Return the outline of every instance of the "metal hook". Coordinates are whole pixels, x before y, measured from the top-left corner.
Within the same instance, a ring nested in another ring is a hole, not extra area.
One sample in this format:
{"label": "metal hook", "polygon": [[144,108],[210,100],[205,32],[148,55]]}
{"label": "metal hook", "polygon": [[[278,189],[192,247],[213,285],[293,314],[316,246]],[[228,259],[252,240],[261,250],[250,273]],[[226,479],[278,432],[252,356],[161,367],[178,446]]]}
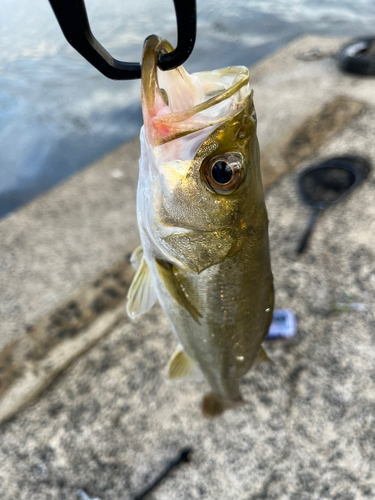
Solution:
{"label": "metal hook", "polygon": [[[127,63],[114,59],[95,38],[91,31],[85,5],[84,0],[49,0],[56,17],[66,39],[80,54],[106,77],[117,80],[141,79],[141,65],[137,63]],[[174,0],[174,4],[177,22],[178,40],[176,49],[170,53],[159,55],[158,66],[164,71],[176,68],[185,62],[193,50],[196,37],[196,0]]]}

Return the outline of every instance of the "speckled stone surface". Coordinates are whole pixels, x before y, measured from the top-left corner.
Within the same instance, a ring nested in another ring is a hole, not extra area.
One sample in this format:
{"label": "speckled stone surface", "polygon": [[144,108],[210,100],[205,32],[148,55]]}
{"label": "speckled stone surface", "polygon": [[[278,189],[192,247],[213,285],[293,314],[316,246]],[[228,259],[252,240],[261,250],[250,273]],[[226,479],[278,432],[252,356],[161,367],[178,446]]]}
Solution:
{"label": "speckled stone surface", "polygon": [[66,181],[0,221],[0,349],[24,333],[27,327],[35,322],[39,317],[56,309],[78,289],[123,258],[133,241],[137,241],[138,235],[135,203],[138,174],[139,142],[137,138],[121,147]]}
{"label": "speckled stone surface", "polygon": [[[318,223],[308,251],[300,259],[295,256],[296,244],[307,224],[310,210],[302,206],[296,192],[296,172],[283,178],[266,195],[269,213],[272,260],[275,279],[277,308],[292,308],[299,317],[299,332],[294,339],[268,342],[266,348],[276,365],[258,365],[243,379],[242,390],[248,404],[215,420],[206,420],[200,414],[199,405],[206,387],[204,383],[188,381],[172,382],[166,380],[166,365],[176,345],[166,320],[158,306],[135,322],[127,321],[70,367],[38,401],[0,428],[0,499],[5,500],[74,500],[81,487],[90,497],[105,500],[129,500],[153,480],[182,446],[191,445],[194,450],[191,462],[178,468],[149,496],[150,500],[224,499],[229,500],[353,500],[372,499],[375,495],[375,212],[375,172],[365,183],[343,203],[326,211]],[[315,153],[317,158],[346,153],[367,154],[375,162],[375,112],[370,109],[322,150]],[[368,310],[363,312],[331,312],[331,303],[344,301],[367,304]]]}
{"label": "speckled stone surface", "polygon": [[[139,143],[136,138],[6,218],[0,220],[0,349],[23,334],[37,319],[58,307],[78,289],[123,258],[130,245],[138,236],[135,203],[138,172]],[[375,106],[374,79],[341,74],[331,55],[344,43],[341,39],[309,36],[294,41],[275,54],[251,68],[250,75],[258,118],[258,135],[260,142],[262,157],[269,166],[268,170],[284,171],[286,160],[282,150],[292,134],[308,117],[316,115],[322,107],[338,96],[363,101],[370,106]],[[318,48],[329,57],[308,62],[300,60],[295,56],[314,48]]]}

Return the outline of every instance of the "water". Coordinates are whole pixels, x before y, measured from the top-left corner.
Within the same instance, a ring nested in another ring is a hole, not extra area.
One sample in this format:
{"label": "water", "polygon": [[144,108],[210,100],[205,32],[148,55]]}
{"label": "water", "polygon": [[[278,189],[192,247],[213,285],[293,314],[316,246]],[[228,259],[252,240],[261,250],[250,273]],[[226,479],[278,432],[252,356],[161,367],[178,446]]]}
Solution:
{"label": "water", "polygon": [[[140,109],[140,81],[111,81],[102,76],[69,46],[63,36],[47,0],[3,0],[0,18],[0,216],[7,214],[102,155],[138,134],[142,121]],[[307,0],[198,0],[198,34],[195,50],[186,65],[188,71],[208,70],[235,64],[251,65],[301,34],[317,34],[354,37],[374,34],[375,6],[373,0],[324,0],[312,2]],[[137,2],[114,0],[87,0],[86,4],[92,29],[98,39],[114,57],[127,61],[140,61],[143,41],[148,34],[156,33],[176,43],[174,10],[172,0],[141,0]]]}

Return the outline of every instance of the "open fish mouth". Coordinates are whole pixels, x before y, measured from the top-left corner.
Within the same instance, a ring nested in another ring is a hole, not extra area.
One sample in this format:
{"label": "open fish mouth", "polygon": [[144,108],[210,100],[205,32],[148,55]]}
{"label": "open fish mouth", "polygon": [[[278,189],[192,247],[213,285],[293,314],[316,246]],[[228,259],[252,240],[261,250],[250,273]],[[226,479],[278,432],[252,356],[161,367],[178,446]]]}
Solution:
{"label": "open fish mouth", "polygon": [[244,66],[229,67],[214,71],[197,73],[190,75],[181,67],[171,71],[163,72],[158,69],[156,62],[159,53],[172,52],[173,48],[167,41],[153,35],[148,38],[144,54],[142,77],[142,102],[146,133],[151,146],[160,146],[173,140],[220,123],[228,119],[239,111],[249,93],[249,70]]}

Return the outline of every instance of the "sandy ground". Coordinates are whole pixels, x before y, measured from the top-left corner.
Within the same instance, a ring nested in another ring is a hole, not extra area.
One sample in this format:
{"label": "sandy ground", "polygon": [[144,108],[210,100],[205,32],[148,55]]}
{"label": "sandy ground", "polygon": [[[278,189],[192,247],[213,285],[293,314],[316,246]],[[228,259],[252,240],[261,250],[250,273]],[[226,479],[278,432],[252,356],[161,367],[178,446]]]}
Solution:
{"label": "sandy ground", "polygon": [[[127,320],[72,365],[37,401],[0,428],[0,498],[6,500],[73,500],[81,488],[92,498],[103,500],[129,500],[151,482],[184,445],[193,447],[192,460],[174,471],[150,496],[150,500],[222,499],[229,500],[359,500],[375,497],[375,354],[374,345],[375,323],[374,307],[375,297],[375,173],[343,203],[326,211],[319,221],[306,254],[298,258],[295,253],[296,245],[308,222],[310,209],[302,206],[296,191],[296,171],[282,178],[266,194],[270,223],[270,235],[277,308],[293,308],[299,319],[299,332],[294,339],[268,342],[266,348],[276,365],[258,365],[243,380],[242,389],[247,405],[212,421],[201,417],[199,406],[206,384],[190,381],[170,382],[166,380],[166,365],[175,348],[175,342],[168,324],[158,306],[135,322]],[[315,158],[351,153],[366,154],[375,165],[375,130],[374,109],[370,104],[368,109],[333,140],[315,153]],[[366,311],[332,312],[332,303],[365,303]],[[43,215],[43,203],[40,199],[31,209]],[[91,273],[89,264],[86,271],[78,273],[77,283]],[[103,262],[94,265],[96,273],[110,254],[103,250]],[[121,253],[121,239],[113,246]]]}

